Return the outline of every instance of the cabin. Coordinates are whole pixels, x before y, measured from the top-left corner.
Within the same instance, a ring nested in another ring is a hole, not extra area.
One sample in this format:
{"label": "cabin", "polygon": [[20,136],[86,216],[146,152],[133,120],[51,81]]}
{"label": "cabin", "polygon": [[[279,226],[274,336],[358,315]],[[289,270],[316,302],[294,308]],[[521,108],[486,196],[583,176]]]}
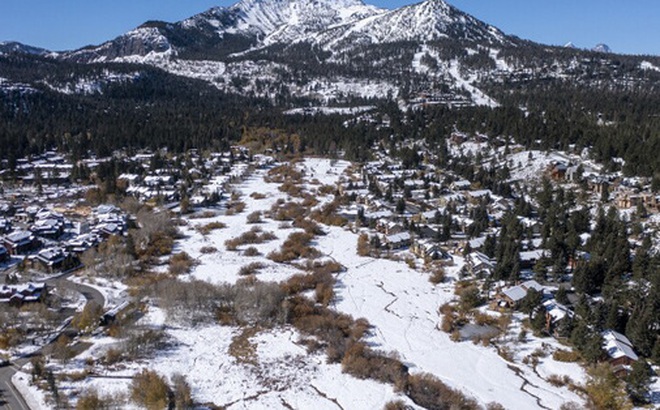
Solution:
{"label": "cabin", "polygon": [[488,256],[480,252],[475,251],[467,255],[465,259],[467,263],[468,269],[472,275],[477,276],[484,275],[488,276],[493,270],[496,264]]}
{"label": "cabin", "polygon": [[47,288],[45,283],[41,283],[37,284],[33,283],[29,283],[25,285],[10,286],[4,285],[0,287],[0,303],[4,303],[19,307],[27,303],[37,303],[41,301],[43,297],[45,297],[47,293]]}
{"label": "cabin", "polygon": [[425,260],[432,260],[449,259],[453,258],[446,252],[437,244],[429,241],[421,240],[416,240],[412,242],[411,251],[417,256]]}
{"label": "cabin", "polygon": [[72,255],[61,248],[54,247],[44,249],[38,252],[38,254],[30,257],[33,268],[50,273],[52,273],[65,270],[75,265]]}
{"label": "cabin", "polygon": [[635,362],[639,360],[639,358],[635,352],[631,341],[624,335],[613,330],[606,330],[601,333],[603,340],[603,348],[609,358],[608,360],[614,371],[617,376],[626,376],[630,371],[630,366]]}
{"label": "cabin", "polygon": [[573,311],[567,307],[559,303],[554,299],[550,299],[543,302],[543,308],[545,309],[546,317],[546,331],[550,334],[554,334],[552,335],[558,339],[559,335],[556,331],[560,323],[566,319],[571,319],[574,315]]}
{"label": "cabin", "polygon": [[100,319],[100,326],[108,326],[115,322],[119,315],[121,315],[129,306],[129,302],[124,302],[107,311]]}
{"label": "cabin", "polygon": [[499,306],[513,309],[517,308],[520,303],[526,296],[529,290],[533,289],[543,294],[544,288],[539,283],[533,280],[530,280],[518,285],[506,289],[500,292],[497,297],[498,303]]}
{"label": "cabin", "polygon": [[406,248],[410,246],[412,241],[411,233],[407,232],[402,232],[384,237],[384,242],[390,250],[394,250]]}
{"label": "cabin", "polygon": [[4,237],[4,245],[8,252],[12,255],[25,254],[34,251],[40,247],[40,243],[36,237],[29,231],[17,231]]}

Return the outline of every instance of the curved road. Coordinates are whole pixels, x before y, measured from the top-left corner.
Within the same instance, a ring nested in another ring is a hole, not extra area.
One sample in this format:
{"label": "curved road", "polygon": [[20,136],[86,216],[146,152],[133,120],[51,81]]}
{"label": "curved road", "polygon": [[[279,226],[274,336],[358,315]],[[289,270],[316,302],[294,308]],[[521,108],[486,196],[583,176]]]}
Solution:
{"label": "curved road", "polygon": [[[11,381],[14,374],[22,367],[29,362],[30,357],[23,357],[13,362],[11,366],[0,367],[0,409],[21,410],[30,410],[22,396],[14,387]],[[52,287],[58,287],[75,291],[83,295],[86,299],[87,303],[94,302],[102,307],[105,305],[105,299],[102,293],[92,287],[72,282],[67,280],[74,272],[65,275],[47,280],[46,283]],[[33,354],[38,355],[41,350]]]}

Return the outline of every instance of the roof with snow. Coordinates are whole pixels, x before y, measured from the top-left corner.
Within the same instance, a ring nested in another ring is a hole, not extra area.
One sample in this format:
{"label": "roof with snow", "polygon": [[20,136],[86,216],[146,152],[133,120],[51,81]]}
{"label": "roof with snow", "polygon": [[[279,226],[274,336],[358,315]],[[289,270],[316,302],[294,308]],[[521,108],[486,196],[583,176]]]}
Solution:
{"label": "roof with snow", "polygon": [[512,301],[517,302],[525,298],[527,292],[528,291],[519,286],[514,286],[512,287],[507,289],[502,292],[505,296],[512,300]]}
{"label": "roof with snow", "polygon": [[633,349],[632,343],[630,341],[626,336],[613,330],[606,330],[601,333],[603,339],[603,348],[611,359],[617,359],[623,357],[627,357],[635,361],[639,359]]}

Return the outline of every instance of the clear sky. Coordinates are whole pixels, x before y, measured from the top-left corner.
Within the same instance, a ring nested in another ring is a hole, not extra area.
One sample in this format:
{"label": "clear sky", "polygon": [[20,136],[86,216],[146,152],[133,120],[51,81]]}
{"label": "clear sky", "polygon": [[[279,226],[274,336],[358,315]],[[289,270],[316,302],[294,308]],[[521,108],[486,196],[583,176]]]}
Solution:
{"label": "clear sky", "polygon": [[[606,43],[616,52],[634,54],[651,54],[660,55],[660,0],[447,0],[452,4],[482,20],[501,29],[506,33],[546,44],[562,45],[571,41],[579,47],[590,48],[599,43]],[[235,3],[231,0],[0,0],[0,41],[16,41],[53,50],[75,49],[90,44],[98,44],[115,37],[149,20],[178,21],[214,6],[225,6]],[[364,2],[387,8],[393,8],[417,2],[409,0],[367,0]]]}

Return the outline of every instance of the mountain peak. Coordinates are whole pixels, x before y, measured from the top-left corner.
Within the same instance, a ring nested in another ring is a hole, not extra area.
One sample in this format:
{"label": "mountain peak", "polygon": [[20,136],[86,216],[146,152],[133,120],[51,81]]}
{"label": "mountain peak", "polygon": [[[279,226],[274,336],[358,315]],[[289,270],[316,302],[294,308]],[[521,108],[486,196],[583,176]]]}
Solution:
{"label": "mountain peak", "polygon": [[50,53],[49,51],[41,48],[35,47],[18,42],[12,41],[7,42],[0,42],[0,54],[15,53],[29,54],[36,55],[45,55]]}
{"label": "mountain peak", "polygon": [[610,47],[607,44],[601,43],[599,44],[597,44],[593,49],[592,47],[592,51],[596,52],[605,53],[611,53],[612,51]]}

